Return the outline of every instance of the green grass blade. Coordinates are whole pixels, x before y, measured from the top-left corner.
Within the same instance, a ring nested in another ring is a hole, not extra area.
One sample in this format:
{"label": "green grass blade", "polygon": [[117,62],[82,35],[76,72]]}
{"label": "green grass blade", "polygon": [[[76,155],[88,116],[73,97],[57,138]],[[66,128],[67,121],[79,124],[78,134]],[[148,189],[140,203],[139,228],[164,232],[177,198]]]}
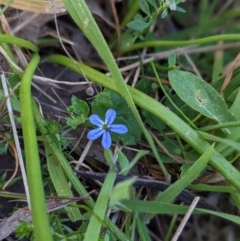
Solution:
{"label": "green grass blade", "polygon": [[5,43],[12,44],[32,50],[34,52],[38,52],[38,47],[32,43],[28,41],[24,40],[20,38],[15,37],[10,35],[5,34],[1,34],[0,37],[0,43]]}
{"label": "green grass blade", "polygon": [[[107,209],[108,203],[114,183],[117,174],[117,170],[115,168],[111,168],[107,175],[105,180],[103,184],[99,195],[96,204],[95,204],[93,212],[97,214],[99,218],[103,219],[105,215]],[[84,241],[95,241],[99,240],[99,236],[101,229],[102,223],[101,223],[97,220],[95,216],[92,215],[84,238]]]}
{"label": "green grass blade", "polygon": [[199,175],[206,166],[208,162],[212,155],[214,149],[214,145],[212,145],[196,162],[192,165],[180,179],[167,188],[164,192],[160,193],[156,199],[158,201],[165,202],[167,203],[172,201],[180,194],[182,190],[192,183]]}
{"label": "green grass blade", "polygon": [[30,198],[32,219],[33,220],[35,237],[37,241],[47,240],[52,241],[52,236],[50,230],[49,222],[45,202],[41,170],[38,147],[37,139],[36,134],[36,130],[33,115],[33,111],[31,99],[32,98],[31,91],[31,82],[33,78],[33,75],[39,63],[40,59],[39,55],[34,55],[32,59],[26,69],[24,74],[22,78],[20,89],[20,101],[21,115],[23,136],[25,151],[24,149],[25,154],[27,174]]}
{"label": "green grass blade", "polygon": [[193,185],[188,185],[188,187],[186,188],[190,189],[197,190],[205,192],[207,191],[208,192],[213,192],[230,193],[239,193],[239,191],[235,188],[230,186],[218,185],[199,184],[195,184]]}
{"label": "green grass blade", "polygon": [[[135,201],[129,200],[124,200],[123,199],[122,204],[131,210],[135,212],[145,213],[156,214],[173,214],[171,215],[180,214],[184,214],[187,212],[188,208],[189,207],[172,204],[170,204],[162,202],[149,201],[145,201],[133,200]],[[193,214],[209,214],[217,216],[233,222],[239,225],[240,221],[240,217],[233,215],[209,210],[196,208],[193,212]]]}
{"label": "green grass blade", "polygon": [[137,228],[139,234],[140,240],[145,241],[151,241],[151,239],[149,235],[149,232],[146,226],[146,222],[145,224],[144,220],[141,215],[137,214],[136,220]]}
{"label": "green grass blade", "polygon": [[217,35],[203,38],[191,40],[181,40],[183,41],[176,40],[172,40],[152,41],[142,41],[138,43],[131,45],[128,49],[126,46],[122,46],[123,50],[122,52],[127,52],[135,50],[150,47],[148,48],[161,47],[179,47],[195,45],[199,45],[213,43],[220,41],[239,41],[240,39],[240,34],[224,34],[220,35]]}
{"label": "green grass blade", "polygon": [[[228,147],[231,147],[240,152],[240,143],[238,143],[234,141],[230,140],[226,138],[223,138],[213,135],[203,132],[198,132],[200,136],[207,140],[211,140],[212,141],[221,143]],[[222,155],[224,154],[220,152]]]}
{"label": "green grass blade", "polygon": [[9,0],[9,2],[4,6],[0,12],[0,15],[2,15],[11,5],[14,1],[15,0]]}
{"label": "green grass blade", "polygon": [[[73,197],[73,195],[66,178],[63,172],[62,168],[55,159],[54,156],[50,150],[47,146],[45,146],[48,169],[51,179],[51,180],[58,195],[58,196],[62,196]],[[72,222],[83,219],[78,208],[69,207],[65,207],[66,213],[67,211],[68,216]]]}

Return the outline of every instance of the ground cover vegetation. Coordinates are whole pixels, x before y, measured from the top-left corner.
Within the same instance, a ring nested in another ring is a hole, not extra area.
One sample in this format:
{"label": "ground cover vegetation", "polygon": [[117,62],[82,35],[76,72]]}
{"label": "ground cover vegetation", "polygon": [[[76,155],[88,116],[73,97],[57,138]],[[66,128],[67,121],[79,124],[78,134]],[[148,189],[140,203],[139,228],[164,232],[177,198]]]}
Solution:
{"label": "ground cover vegetation", "polygon": [[125,1],[103,0],[94,1],[74,0],[36,1],[30,0],[6,1],[0,0],[1,7],[0,18],[1,85],[0,92],[0,188],[0,240],[85,240],[119,240],[123,241],[134,240],[239,240],[240,176],[239,168],[240,136],[239,48],[240,44],[239,24],[240,8],[238,1],[152,0],[131,0]]}

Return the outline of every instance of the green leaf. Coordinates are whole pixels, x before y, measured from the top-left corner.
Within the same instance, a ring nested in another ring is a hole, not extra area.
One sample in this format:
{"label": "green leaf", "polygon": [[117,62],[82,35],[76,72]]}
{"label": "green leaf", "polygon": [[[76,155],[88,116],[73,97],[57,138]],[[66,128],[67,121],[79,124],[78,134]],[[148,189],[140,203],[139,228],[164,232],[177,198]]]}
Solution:
{"label": "green leaf", "polygon": [[181,172],[180,177],[181,175],[185,175],[185,174],[189,169],[192,165],[191,163],[185,163],[187,164],[183,164],[180,169],[181,169]]}
{"label": "green leaf", "polygon": [[129,162],[127,157],[124,155],[120,149],[116,150],[118,151],[118,162],[120,166],[121,171],[122,170],[128,167],[129,166]]}
{"label": "green leaf", "polygon": [[238,90],[238,92],[234,101],[230,109],[230,111],[234,117],[235,117],[237,121],[240,121],[240,113],[239,109],[240,103],[240,90]]}
{"label": "green leaf", "polygon": [[149,23],[146,22],[142,20],[137,20],[139,19],[135,20],[134,20],[128,23],[127,25],[130,29],[138,31],[141,31],[145,29],[149,26]]}
{"label": "green leaf", "polygon": [[4,141],[5,142],[0,142],[0,155],[3,155],[7,153],[8,145],[8,143]]}
{"label": "green leaf", "polygon": [[[113,186],[117,173],[115,169],[110,169],[101,188],[101,190],[98,196],[98,198],[94,207],[93,212],[102,220],[103,220],[107,209],[109,200],[111,196],[111,193]],[[89,222],[84,238],[84,241],[98,241],[101,230],[102,225],[96,217],[92,215]]]}
{"label": "green leaf", "polygon": [[[169,92],[169,96],[174,104],[190,119],[192,119],[198,115],[198,112],[194,110],[183,101],[182,100],[177,94],[173,93],[174,94],[170,93]],[[178,111],[172,104],[169,100],[170,99],[166,99],[164,102],[164,106],[168,108],[177,115],[177,116],[182,117],[182,116]]]}
{"label": "green leaf", "polygon": [[149,4],[155,8],[156,10],[157,6],[156,1],[154,0],[147,0]]}
{"label": "green leaf", "polygon": [[176,54],[175,53],[171,53],[168,58],[168,66],[171,67],[175,66],[176,64]]}
{"label": "green leaf", "polygon": [[185,172],[181,175],[181,178],[169,187],[157,197],[156,201],[166,202],[170,202],[176,197],[177,197],[180,192],[189,185],[197,178],[199,174],[206,166],[208,162],[212,155],[214,149],[214,145],[212,145],[193,165]]}
{"label": "green leaf", "polygon": [[[228,148],[232,147],[233,148],[239,152],[240,152],[240,144],[237,142],[230,139],[227,138],[229,137],[222,138],[215,135],[213,135],[203,132],[200,131],[198,132],[200,136],[207,140],[211,140],[212,141],[221,143],[226,144],[224,145]],[[225,156],[224,153],[219,152],[224,156]]]}
{"label": "green leaf", "polygon": [[[127,200],[123,200],[121,201],[122,205],[126,207],[134,212],[148,213],[152,213],[153,215],[160,214],[170,214],[174,215],[179,214],[184,214],[188,211],[189,207],[172,204],[167,204],[169,203],[151,201]],[[240,217],[233,215],[204,209],[196,208],[195,209],[192,214],[211,214],[220,217],[238,224],[240,223]]]}
{"label": "green leaf", "polygon": [[178,141],[170,139],[166,140],[161,142],[170,154],[180,156],[182,155],[182,151]]}
{"label": "green leaf", "polygon": [[0,34],[0,43],[2,43],[15,44],[15,45],[29,49],[36,53],[37,51],[38,53],[38,47],[36,45],[29,41],[23,40],[25,39],[15,37],[11,35],[5,34]]}
{"label": "green leaf", "polygon": [[131,168],[133,168],[140,158],[144,156],[150,152],[145,150],[144,150],[140,150],[142,151],[139,151],[132,161],[130,162],[128,166],[126,166],[123,168],[121,168],[121,170],[119,174],[124,175],[125,175],[129,172]]}
{"label": "green leaf", "polygon": [[186,13],[186,10],[182,8],[177,6],[175,11],[182,12],[182,13]]}
{"label": "green leaf", "polygon": [[79,99],[75,96],[73,95],[71,99],[71,102],[72,106],[71,104],[72,109],[71,110],[76,114],[80,116],[87,117],[89,113],[89,108],[88,104],[84,101]]}
{"label": "green leaf", "polygon": [[[67,118],[67,125],[74,129],[79,125],[83,123],[87,120],[89,112],[89,107],[85,101],[79,99],[75,96],[73,95],[71,99],[71,106],[67,107],[68,114],[70,115],[70,118]],[[78,116],[75,116],[76,115]]]}
{"label": "green leaf", "polygon": [[144,21],[144,19],[142,15],[138,13],[137,13],[134,18],[134,20],[140,20]]}
{"label": "green leaf", "polygon": [[[53,184],[58,196],[62,196],[73,197],[73,195],[71,189],[65,176],[61,166],[59,165],[54,156],[50,150],[47,146],[46,150],[47,154],[47,160],[48,170]],[[82,215],[80,213],[78,208],[70,207],[65,206],[67,207],[63,208],[66,210],[68,215],[72,222],[74,222],[78,220],[82,220],[84,219]]]}
{"label": "green leaf", "polygon": [[150,236],[150,234],[145,221],[143,217],[143,215],[139,215],[136,217],[137,231],[139,234],[139,240],[150,241],[152,240]]}
{"label": "green leaf", "polygon": [[219,94],[214,88],[204,81],[193,74],[188,72],[177,70],[171,70],[168,74],[171,85],[181,99],[188,105],[192,108],[196,110],[203,115],[207,117],[215,120],[221,123],[236,121],[232,115],[228,109],[224,101]]}
{"label": "green leaf", "polygon": [[137,89],[143,92],[144,93],[149,94],[151,89],[151,85],[152,83],[149,79],[145,78],[141,78],[143,79],[140,79],[136,85],[136,89]]}
{"label": "green leaf", "polygon": [[116,185],[113,189],[112,191],[110,200],[109,205],[111,207],[115,205],[120,200],[126,199],[130,199],[130,189],[133,184],[136,180],[136,178],[132,178],[125,181],[123,181],[117,184]]}
{"label": "green leaf", "polygon": [[67,125],[71,127],[72,129],[76,129],[77,126],[85,122],[84,121],[82,118],[78,118],[74,117],[72,118],[67,118]]}
{"label": "green leaf", "polygon": [[150,16],[150,11],[149,6],[146,0],[139,0],[139,4],[140,8],[146,15]]}
{"label": "green leaf", "polygon": [[131,47],[134,43],[138,37],[136,34],[136,36],[132,34],[126,33],[124,33],[121,40],[121,50],[125,50]]}
{"label": "green leaf", "polygon": [[168,10],[169,9],[165,8],[162,13],[161,16],[162,19],[166,18],[166,17],[168,14]]}
{"label": "green leaf", "polygon": [[160,131],[164,129],[166,126],[166,124],[160,120],[156,116],[145,110],[142,110],[142,114],[145,118],[146,123],[150,125],[149,126],[155,129]]}
{"label": "green leaf", "polygon": [[114,167],[115,165],[115,163],[113,155],[111,150],[109,149],[105,149],[104,152],[104,156],[110,167]]}

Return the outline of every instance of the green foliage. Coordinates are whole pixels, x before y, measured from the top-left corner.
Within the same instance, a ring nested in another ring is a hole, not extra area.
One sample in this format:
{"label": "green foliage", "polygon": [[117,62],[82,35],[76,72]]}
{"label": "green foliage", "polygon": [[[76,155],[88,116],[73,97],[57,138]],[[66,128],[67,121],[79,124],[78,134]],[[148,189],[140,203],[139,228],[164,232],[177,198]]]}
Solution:
{"label": "green foliage", "polygon": [[[166,126],[167,125],[158,118],[146,110],[143,110],[142,108],[141,112],[143,116],[146,123],[152,128],[160,131],[164,129]],[[145,93],[152,96],[152,84],[150,80],[143,78],[137,83],[136,88]],[[156,83],[154,83],[158,86],[158,87],[160,86]]]}
{"label": "green foliage", "polygon": [[117,204],[120,200],[126,199],[130,199],[131,196],[130,191],[131,188],[133,184],[136,180],[136,178],[132,178],[125,181],[123,181],[115,185],[112,191],[110,200],[109,205],[111,207],[112,207]]}
{"label": "green foliage", "polygon": [[170,67],[174,67],[176,64],[176,54],[172,53],[171,53],[168,58],[168,66]]}
{"label": "green foliage", "polygon": [[110,149],[105,149],[104,152],[104,156],[110,167],[113,168],[115,167],[115,162],[114,157]]}
{"label": "green foliage", "polygon": [[188,105],[200,113],[204,115],[209,118],[213,119],[221,123],[235,121],[235,118],[233,117],[224,101],[215,89],[203,80],[188,72],[177,70],[169,71],[169,79],[173,88],[181,99]]}
{"label": "green foliage", "polygon": [[148,22],[144,21],[143,17],[139,14],[137,14],[134,18],[134,20],[130,22],[127,26],[131,29],[137,31],[141,31],[145,29],[150,26],[150,22]]}
{"label": "green foliage", "polygon": [[1,190],[4,185],[6,181],[7,176],[7,172],[5,172],[1,171],[0,174],[0,189],[1,187]]}
{"label": "green foliage", "polygon": [[118,149],[118,162],[120,166],[120,173],[118,174],[125,175],[135,166],[135,165],[139,160],[142,157],[149,153],[149,151],[145,151],[143,150],[139,151],[132,161],[130,163],[129,161],[125,155],[121,152],[122,151]]}
{"label": "green foliage", "polygon": [[18,239],[22,240],[20,239],[27,238],[29,240],[34,240],[33,233],[33,224],[31,223],[19,220],[19,224],[16,229],[15,231],[15,235]]}
{"label": "green foliage", "polygon": [[[153,83],[147,79],[140,80],[136,88],[121,88],[117,81],[122,79],[115,73],[112,78],[106,76],[97,71],[82,65],[76,66],[76,62],[65,58],[63,62],[66,66],[78,72],[80,66],[87,78],[113,91],[102,92],[92,101],[91,110],[103,119],[107,109],[112,108],[117,111],[117,117],[114,123],[124,123],[130,131],[126,136],[113,135],[113,141],[122,141],[123,145],[132,145],[142,140],[141,131],[130,109],[134,104],[129,100],[133,99],[144,123],[147,127],[153,129],[170,154],[186,157],[185,159],[193,161],[199,159],[193,164],[185,164],[181,165],[182,174],[180,179],[164,192],[157,201],[147,201],[135,200],[123,201],[124,197],[129,200],[132,181],[120,184],[111,190],[116,176],[115,161],[111,152],[105,153],[106,158],[112,169],[101,189],[101,196],[97,197],[97,205],[91,200],[86,200],[87,205],[98,215],[92,215],[90,223],[86,221],[75,232],[63,222],[68,220],[60,217],[61,212],[56,213],[56,219],[51,219],[51,225],[54,235],[54,240],[83,240],[87,229],[90,238],[103,240],[99,230],[104,226],[105,238],[112,240],[136,240],[135,233],[138,233],[141,240],[150,240],[145,221],[140,213],[185,213],[187,208],[165,202],[170,202],[200,174],[208,164],[215,170],[221,173],[229,182],[229,186],[201,187],[201,190],[228,192],[233,193],[239,192],[232,185],[239,189],[239,172],[231,163],[239,157],[233,149],[239,150],[239,126],[234,131],[227,126],[232,124],[235,119],[239,119],[238,109],[240,101],[238,86],[239,86],[239,73],[233,72],[233,78],[223,94],[228,103],[233,104],[230,110],[215,89],[219,90],[223,80],[214,77],[215,81],[212,88],[210,83],[214,59],[211,53],[190,55],[193,61],[210,84],[189,73],[175,70],[169,72],[169,78],[172,86],[163,86],[158,83]],[[44,128],[39,127],[44,142],[51,150],[47,158],[52,182],[55,186],[58,195],[71,195],[72,193],[68,186],[68,180],[79,195],[87,192],[73,173],[68,163],[63,157],[63,150],[67,145],[58,122],[48,121]],[[142,41],[135,45],[135,49],[142,49],[146,47],[151,47],[151,51],[156,51],[157,46],[181,46],[208,43],[221,40],[221,35],[194,40],[187,40],[197,36],[206,37],[212,31],[216,32],[215,28],[210,29],[215,20],[211,21],[214,3],[204,1],[201,6],[200,20],[196,27],[187,29],[190,21],[186,18],[174,22],[185,24],[177,32],[161,43],[154,38],[151,43]],[[155,33],[149,34],[148,29],[156,18],[160,16],[164,19],[168,14],[169,10],[183,11],[176,5],[182,1],[166,0],[139,0],[139,12],[132,15],[127,31],[123,33],[122,42],[122,48],[132,46],[137,39],[148,41]],[[114,74],[114,60],[106,54],[109,48],[101,42],[93,42],[101,38],[97,28],[91,29],[94,23],[86,13],[86,9],[82,8],[84,1],[80,0],[64,0],[69,11],[80,23],[84,32],[96,48],[102,49],[101,56],[110,71]],[[66,122],[73,129],[83,123],[88,126],[89,107],[85,102],[73,96],[71,105],[68,109],[69,117]],[[124,233],[109,219],[104,216],[109,204],[114,205],[121,203],[124,208],[131,212],[126,220]],[[118,160],[120,167],[120,174],[126,175],[142,156],[146,155],[147,151],[140,151],[133,160],[129,160],[122,152],[118,150]],[[155,76],[166,77],[166,70],[176,67],[176,57],[175,53],[169,55],[168,59],[154,65],[158,71]],[[212,124],[212,120],[220,123],[221,125],[211,127],[222,129],[231,134],[227,137],[218,129],[216,134],[221,134],[221,138],[197,131],[198,126],[210,127],[208,123]],[[196,213],[209,213],[239,223],[239,218],[227,214],[197,210]],[[195,129],[191,128],[187,119],[186,123],[179,118],[178,107],[188,119],[194,118]],[[141,65],[142,75],[153,75],[146,65]],[[74,213],[74,209],[65,209],[71,212],[72,220],[77,220],[84,217]],[[214,150],[209,149],[209,140],[219,142]],[[177,59],[187,70],[190,66],[187,60]],[[222,40],[239,40],[239,36],[226,36]],[[232,56],[226,50],[225,60],[232,61]],[[153,98],[157,91],[160,95],[161,103]],[[176,162],[164,154],[164,162]],[[20,235],[29,233],[27,227],[20,230]],[[216,67],[215,73],[222,73],[222,67]],[[239,195],[235,195],[234,200],[238,204],[240,199]],[[2,152],[6,151],[6,143],[2,143]],[[234,11],[222,16],[233,16]],[[40,169],[36,165],[29,170]],[[123,99],[128,96],[128,105]],[[198,114],[203,114],[199,119],[195,118]],[[18,39],[9,38],[13,42]],[[124,98],[114,93],[122,94]],[[217,21],[223,21],[220,17]],[[162,71],[162,65],[166,68]],[[97,231],[97,235],[91,231]],[[214,25],[218,28],[223,26]],[[174,92],[170,91],[173,86]],[[15,85],[13,75],[13,86]],[[150,151],[154,150],[152,145]],[[37,117],[36,122],[41,118]],[[89,21],[89,26],[85,23]],[[177,41],[183,39],[186,41]],[[169,41],[172,37],[173,41]]]}
{"label": "green foliage", "polygon": [[[183,1],[167,0],[166,1],[162,0],[158,1],[154,0],[139,0],[139,5],[140,9],[144,15],[144,16],[138,13],[134,16],[134,19],[127,24],[127,27],[135,32],[135,36],[136,36],[140,37],[146,33],[148,28],[152,25],[153,21],[161,14],[161,18],[165,18],[168,14],[168,8],[171,10],[179,11],[180,12],[184,12],[184,10],[176,5]],[[133,43],[136,39],[135,37],[132,41],[128,41]]]}
{"label": "green foliage", "polygon": [[67,119],[67,125],[74,129],[79,125],[85,122],[88,118],[89,111],[89,107],[85,101],[79,99],[75,96],[73,95],[71,99],[71,106],[68,107],[67,110],[70,117],[68,118]]}
{"label": "green foliage", "polygon": [[162,143],[164,146],[168,151],[168,152],[172,154],[172,155],[181,156],[182,152],[182,151],[179,145],[179,142],[175,140],[168,139],[162,142]]}
{"label": "green foliage", "polygon": [[162,11],[161,16],[162,20],[163,19],[167,17],[168,13],[168,9],[166,8]]}
{"label": "green foliage", "polygon": [[8,147],[8,142],[4,140],[0,140],[0,155],[6,154]]}
{"label": "green foliage", "polygon": [[151,82],[150,80],[146,78],[143,78],[139,80],[136,86],[136,90],[137,89],[143,92],[143,93],[150,94],[151,88]]}
{"label": "green foliage", "polygon": [[160,120],[155,116],[149,112],[145,110],[142,110],[142,114],[144,117],[147,124],[152,128],[156,130],[162,131],[166,126],[166,124]]}
{"label": "green foliage", "polygon": [[70,139],[65,137],[64,134],[61,133],[63,128],[60,127],[59,121],[51,120],[53,119],[48,119],[48,121],[46,121],[45,126],[47,133],[47,135],[51,135],[54,141],[60,150],[64,151],[68,145],[70,141]]}

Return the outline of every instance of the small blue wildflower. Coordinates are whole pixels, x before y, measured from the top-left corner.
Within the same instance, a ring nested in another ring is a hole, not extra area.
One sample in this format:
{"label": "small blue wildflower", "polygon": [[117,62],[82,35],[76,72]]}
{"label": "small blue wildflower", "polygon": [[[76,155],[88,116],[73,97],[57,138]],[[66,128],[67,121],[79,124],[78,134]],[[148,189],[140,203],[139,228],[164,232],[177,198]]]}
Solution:
{"label": "small blue wildflower", "polygon": [[105,116],[105,121],[101,120],[101,119],[98,115],[94,114],[89,117],[90,121],[93,125],[97,126],[97,128],[89,131],[87,135],[87,138],[92,141],[95,140],[102,135],[102,145],[104,149],[109,149],[112,144],[111,135],[110,137],[110,132],[114,132],[120,134],[124,134],[128,132],[128,130],[126,126],[122,124],[112,124],[116,117],[116,111],[112,109],[108,109]]}
{"label": "small blue wildflower", "polygon": [[171,10],[175,11],[177,9],[177,5],[175,1],[176,0],[166,0],[166,3]]}

